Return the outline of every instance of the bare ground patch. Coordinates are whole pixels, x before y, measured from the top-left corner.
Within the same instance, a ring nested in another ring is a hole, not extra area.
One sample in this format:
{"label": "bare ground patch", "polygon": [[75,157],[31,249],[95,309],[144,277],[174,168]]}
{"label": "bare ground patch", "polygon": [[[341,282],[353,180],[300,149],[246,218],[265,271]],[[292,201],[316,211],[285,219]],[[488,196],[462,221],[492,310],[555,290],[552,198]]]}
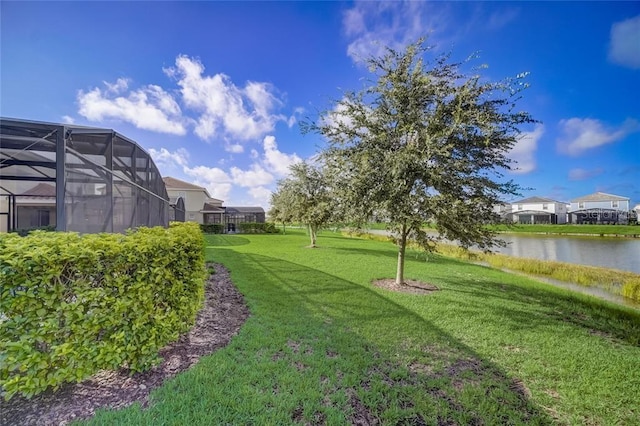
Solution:
{"label": "bare ground patch", "polygon": [[432,284],[416,280],[405,280],[403,284],[397,284],[394,279],[378,279],[371,282],[375,286],[380,287],[388,290],[412,294],[420,294],[422,295],[431,293],[440,289]]}
{"label": "bare ground patch", "polygon": [[89,418],[100,408],[120,409],[139,401],[143,407],[148,406],[150,392],[161,385],[168,379],[196,364],[201,357],[212,353],[228,344],[231,338],[235,335],[250,314],[242,296],[230,280],[229,272],[222,265],[214,264],[215,274],[210,276],[205,285],[205,299],[204,306],[198,314],[194,327],[177,341],[164,348],[158,353],[163,360],[160,364],[145,372],[131,375],[126,370],[112,371],[101,371],[89,379],[77,384],[66,384],[56,391],[48,391],[29,399],[17,396],[8,401],[0,400],[0,425],[63,425],[75,420]]}

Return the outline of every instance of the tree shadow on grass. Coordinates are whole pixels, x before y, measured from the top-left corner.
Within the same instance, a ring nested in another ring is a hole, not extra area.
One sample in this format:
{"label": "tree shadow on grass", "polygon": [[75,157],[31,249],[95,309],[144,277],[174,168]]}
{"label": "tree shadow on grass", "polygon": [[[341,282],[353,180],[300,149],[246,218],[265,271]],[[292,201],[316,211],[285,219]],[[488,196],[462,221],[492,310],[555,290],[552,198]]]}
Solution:
{"label": "tree shadow on grass", "polygon": [[[253,315],[262,320],[290,328],[289,341],[308,341],[308,336],[298,335],[304,330],[325,329],[332,339],[350,340],[350,353],[337,350],[333,357],[343,357],[339,372],[332,387],[322,389],[325,399],[332,400],[346,395],[348,411],[360,412],[360,418],[350,418],[351,423],[372,424],[384,423],[401,424],[492,424],[509,423],[550,424],[552,419],[530,401],[527,386],[516,378],[511,378],[497,366],[430,322],[371,289],[336,276],[297,264],[256,254],[237,254],[223,258],[250,305]],[[312,373],[301,368],[301,380]],[[297,409],[291,417],[301,419],[301,410]],[[277,355],[278,361],[287,355]]]}
{"label": "tree shadow on grass", "polygon": [[244,237],[239,236],[235,235],[219,234],[206,234],[205,237],[205,244],[207,248],[212,247],[216,247],[216,248],[233,246],[246,245],[250,243],[250,240]]}
{"label": "tree shadow on grass", "polygon": [[[531,285],[507,284],[486,277],[487,271],[493,274],[501,272],[488,267],[476,265],[478,272],[471,277],[456,277],[450,280],[456,284],[447,290],[467,294],[477,302],[471,302],[475,308],[481,307],[486,310],[490,304],[503,316],[508,317],[511,322],[525,328],[539,327],[559,320],[579,327],[591,333],[605,334],[635,346],[640,345],[640,312],[595,298],[570,291],[557,288],[531,278]],[[506,308],[500,300],[511,303],[516,302],[524,306],[535,307],[537,311],[536,315],[526,311]],[[486,302],[493,300],[499,302],[492,304]],[[520,280],[528,280],[522,276]]]}

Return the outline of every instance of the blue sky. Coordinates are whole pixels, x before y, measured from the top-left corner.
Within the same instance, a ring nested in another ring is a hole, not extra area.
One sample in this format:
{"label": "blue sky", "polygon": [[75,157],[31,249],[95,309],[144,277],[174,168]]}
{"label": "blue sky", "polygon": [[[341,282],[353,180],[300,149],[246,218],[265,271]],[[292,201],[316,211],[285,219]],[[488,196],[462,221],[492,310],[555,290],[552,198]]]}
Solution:
{"label": "blue sky", "polygon": [[534,188],[523,196],[544,196],[564,202],[599,190],[631,198],[632,205],[640,202],[640,2],[133,2],[1,2],[0,111],[1,116],[111,128],[133,139],[151,153],[163,176],[172,176],[205,186],[213,196],[224,200],[226,205],[268,205],[268,196],[293,162],[311,157],[324,142],[318,135],[302,135],[298,122],[330,108],[332,100],[340,99],[344,90],[361,88],[368,73],[359,59],[377,53],[382,45],[400,47],[426,34],[437,52],[451,52],[454,59],[462,59],[478,51],[477,65],[488,64],[483,74],[494,81],[529,71],[529,86],[519,106],[542,122],[522,129],[525,133],[510,155],[518,161],[518,169],[508,175],[524,187]]}

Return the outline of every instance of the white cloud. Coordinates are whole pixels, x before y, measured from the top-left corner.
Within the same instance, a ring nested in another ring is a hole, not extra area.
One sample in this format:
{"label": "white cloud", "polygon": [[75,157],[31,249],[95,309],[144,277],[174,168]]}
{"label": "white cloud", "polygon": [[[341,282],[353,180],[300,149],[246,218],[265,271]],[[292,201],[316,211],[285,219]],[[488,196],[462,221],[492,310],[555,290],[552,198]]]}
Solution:
{"label": "white cloud", "polygon": [[180,108],[171,95],[158,86],[154,85],[149,85],[130,92],[125,97],[117,95],[128,88],[127,79],[118,79],[115,84],[105,83],[108,89],[102,90],[97,87],[87,92],[79,91],[77,98],[79,106],[79,114],[90,120],[99,122],[104,120],[115,119],[131,123],[141,129],[170,134],[183,135],[187,132],[184,125]]}
{"label": "white cloud", "polygon": [[230,171],[234,183],[243,187],[254,187],[268,185],[274,182],[274,176],[268,172],[261,166],[257,164],[253,164],[249,170],[243,170],[237,167],[232,167]]}
{"label": "white cloud", "polygon": [[539,141],[544,133],[544,125],[538,124],[532,132],[523,132],[518,141],[509,153],[509,157],[517,162],[517,164],[511,172],[517,174],[526,174],[535,170],[537,166],[535,156]]}
{"label": "white cloud", "polygon": [[617,129],[606,128],[600,120],[590,119],[571,118],[567,120],[561,120],[559,123],[562,134],[557,140],[557,147],[559,152],[573,156],[577,156],[590,149],[607,144],[615,142],[636,131],[640,130],[640,123],[633,119],[628,119]]}
{"label": "white cloud", "polygon": [[186,106],[196,111],[200,114],[196,120],[195,133],[204,140],[208,140],[214,137],[231,137],[238,140],[245,140],[256,139],[273,130],[277,121],[287,121],[286,117],[274,113],[283,103],[270,83],[248,81],[244,88],[236,86],[229,77],[221,73],[210,76],[204,75],[205,68],[199,60],[180,55],[176,59],[175,68],[164,69],[166,74],[177,79],[177,83],[181,88],[182,99]]}
{"label": "white cloud", "polygon": [[165,148],[161,148],[158,150],[151,148],[148,151],[154,162],[159,168],[161,167],[167,169],[174,169],[178,166],[182,168],[188,166],[189,154],[185,148],[180,148],[173,152],[170,151]]}
{"label": "white cloud", "polygon": [[265,187],[260,186],[249,189],[249,193],[253,199],[252,202],[254,204],[266,207],[270,205],[270,198],[272,191]]}
{"label": "white cloud", "polygon": [[263,139],[264,157],[264,162],[268,170],[274,173],[279,177],[283,177],[289,174],[289,166],[295,163],[302,161],[300,157],[296,154],[287,154],[278,150],[277,144],[274,136],[268,135]]}
{"label": "white cloud", "polygon": [[[200,186],[205,187],[213,197],[223,200],[227,205],[252,203],[256,205],[267,206],[271,190],[275,189],[276,180],[289,174],[289,165],[301,161],[300,157],[294,153],[290,154],[279,151],[276,141],[274,136],[265,136],[263,143],[263,152],[253,149],[251,151],[251,163],[246,169],[237,166],[223,167],[211,167],[204,165],[193,165],[188,151],[183,148],[172,151],[165,148],[149,149],[149,153],[163,175],[175,175]],[[238,195],[234,189],[245,188],[246,194],[252,198],[249,199]]]}
{"label": "white cloud", "polygon": [[634,69],[640,69],[640,15],[620,22],[614,23],[611,28],[610,37],[609,54],[608,52],[609,60],[617,64]]}
{"label": "white cloud", "polygon": [[343,15],[343,27],[347,36],[353,38],[347,49],[347,54],[355,62],[359,62],[372,56],[379,56],[384,53],[386,46],[396,49],[401,48],[423,36],[430,35],[429,43],[433,43],[434,39],[430,34],[435,33],[442,35],[442,29],[448,24],[447,8],[444,2],[432,7],[428,2],[409,1],[387,2],[356,1],[353,8],[345,11]]}
{"label": "white cloud", "polygon": [[75,120],[74,118],[68,115],[65,115],[62,117],[63,123],[68,124],[74,124]]}
{"label": "white cloud", "polygon": [[487,22],[487,27],[492,30],[498,30],[504,27],[518,17],[520,10],[516,8],[507,7],[503,9],[492,12],[490,15]]}
{"label": "white cloud", "polygon": [[232,180],[228,174],[223,170],[217,167],[198,166],[194,167],[184,167],[184,172],[194,179],[193,183],[200,186],[206,187],[211,196],[224,201],[229,199],[230,194],[232,187]]}
{"label": "white cloud", "polygon": [[602,174],[605,171],[601,168],[598,168],[590,170],[579,168],[575,168],[570,170],[568,176],[570,181],[580,181],[588,179]]}
{"label": "white cloud", "polygon": [[115,83],[111,83],[104,81],[103,82],[107,87],[107,91],[117,94],[121,93],[127,90],[129,86],[129,79],[125,78],[118,78]]}
{"label": "white cloud", "polygon": [[228,144],[226,145],[225,146],[225,151],[232,153],[240,153],[244,152],[244,148],[243,145],[237,144]]}

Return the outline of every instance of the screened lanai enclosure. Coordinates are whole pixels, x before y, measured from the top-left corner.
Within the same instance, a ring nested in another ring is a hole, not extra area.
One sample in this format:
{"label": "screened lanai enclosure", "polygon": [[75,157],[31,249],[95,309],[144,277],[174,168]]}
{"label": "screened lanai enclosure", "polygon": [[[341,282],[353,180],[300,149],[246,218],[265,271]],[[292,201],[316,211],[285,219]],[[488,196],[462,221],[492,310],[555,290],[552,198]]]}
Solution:
{"label": "screened lanai enclosure", "polygon": [[108,232],[120,232],[140,226],[168,226],[169,216],[169,199],[164,184],[156,166],[148,154],[138,144],[113,130],[108,129],[0,118],[0,232],[41,228],[87,233]]}

